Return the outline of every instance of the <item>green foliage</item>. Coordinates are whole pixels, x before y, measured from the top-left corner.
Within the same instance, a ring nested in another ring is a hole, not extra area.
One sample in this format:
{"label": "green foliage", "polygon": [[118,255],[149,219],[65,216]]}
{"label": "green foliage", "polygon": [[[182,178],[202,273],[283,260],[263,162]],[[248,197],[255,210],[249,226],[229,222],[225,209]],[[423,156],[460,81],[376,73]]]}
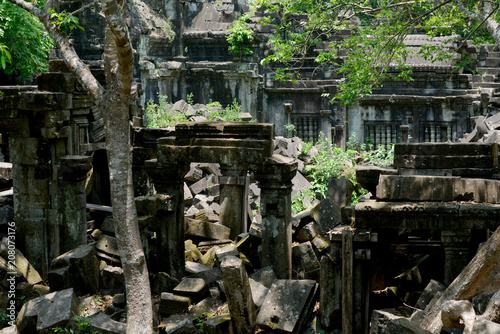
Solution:
{"label": "green foliage", "polygon": [[[408,57],[422,57],[431,62],[447,62],[450,66],[459,65],[464,68],[463,60],[456,59],[456,47],[461,44],[453,35],[458,33],[476,43],[493,42],[491,35],[484,29],[477,29],[481,22],[471,21],[458,6],[463,5],[473,12],[478,12],[478,1],[451,1],[441,2],[424,0],[408,1],[339,0],[325,1],[295,0],[256,0],[256,6],[262,8],[265,14],[260,24],[272,24],[275,32],[269,42],[273,51],[261,61],[261,65],[267,65],[275,73],[275,79],[283,81],[302,79],[292,68],[300,68],[318,43],[332,41],[329,47],[315,54],[315,61],[319,67],[327,66],[336,68],[336,72],[343,75],[336,94],[331,100],[340,100],[342,104],[352,105],[357,99],[371,94],[373,89],[381,86],[383,81],[387,79],[412,81],[412,68],[406,65]],[[430,40],[420,51],[413,51],[404,44],[405,37],[417,31],[425,31],[429,38],[448,36],[440,46]],[[354,26],[351,19],[359,19],[360,25]],[[351,30],[350,36],[345,34],[345,30]],[[271,19],[271,13],[276,18]]]}
{"label": "green foliage", "polygon": [[229,51],[236,56],[240,57],[247,55],[252,55],[253,51],[250,47],[254,39],[252,29],[249,28],[247,23],[250,19],[250,15],[246,14],[238,18],[228,29],[229,35],[225,38],[229,44]]}
{"label": "green foliage", "polygon": [[192,92],[188,94],[187,97],[187,103],[191,105],[195,104],[194,103],[193,98],[194,98],[194,94]]}
{"label": "green foliage", "polygon": [[[389,145],[389,150],[380,145],[375,151],[372,144],[362,143],[357,140],[354,133],[346,144],[346,150],[336,147],[329,141],[320,136],[316,145],[318,149],[319,155],[312,160],[311,164],[307,165],[304,171],[306,176],[313,186],[313,190],[325,197],[328,190],[328,182],[332,178],[344,177],[348,179],[356,186],[357,185],[355,170],[358,163],[385,167],[393,165],[394,155],[394,144]],[[358,199],[368,193],[364,189],[357,187],[352,198],[353,203],[357,203]]]}
{"label": "green foliage", "polygon": [[216,116],[226,122],[237,122],[242,120],[238,117],[241,112],[241,107],[235,98],[232,104],[228,105],[225,110],[219,102],[213,102],[212,100],[207,104],[207,108],[210,112],[210,116],[209,121],[213,121]]}
{"label": "green foliage", "polygon": [[0,0],[0,64],[2,68],[7,75],[15,75],[23,79],[31,77],[48,70],[48,52],[54,47],[54,43],[45,31],[40,21],[34,16],[7,0]]}
{"label": "green foliage", "polygon": [[11,320],[8,314],[6,313],[1,313],[0,316],[0,329],[4,328],[8,326],[8,324]]}
{"label": "green foliage", "polygon": [[[148,102],[145,110],[144,117],[145,126],[149,128],[162,128],[174,126],[179,122],[185,122],[189,120],[184,114],[178,111],[172,111],[171,108],[172,104],[168,102],[166,96],[161,96],[160,99],[159,104],[155,104],[152,100]],[[210,112],[210,117],[207,121],[213,121],[215,117],[222,119],[222,121],[231,122],[241,121],[239,115],[241,112],[241,108],[236,99],[224,109],[220,102],[214,101],[216,102],[211,101],[207,104],[207,108]],[[193,94],[192,93],[187,96],[188,102],[192,103]]]}
{"label": "green foliage", "polygon": [[303,142],[301,152],[303,153],[301,154],[307,155],[312,147],[314,146],[314,142],[310,141],[312,142]]}
{"label": "green foliage", "polygon": [[288,137],[289,137],[293,136],[293,132],[294,133],[296,129],[294,124],[288,123],[289,124],[285,124],[285,126],[284,126]]}
{"label": "green foliage", "polygon": [[303,202],[305,198],[307,198],[311,204],[316,198],[316,196],[313,190],[309,189],[305,189],[305,190],[296,193],[292,198],[292,214],[296,214],[307,209],[310,209],[310,207],[306,207]]}
{"label": "green foliage", "polygon": [[59,13],[55,12],[52,8],[49,8],[50,19],[52,20],[52,24],[56,25],[61,32],[65,34],[69,34],[70,32],[76,28],[83,30],[85,29],[79,25],[79,19],[76,17],[65,11]]}
{"label": "green foliage", "polygon": [[59,327],[54,328],[54,332],[58,332],[70,334],[98,334],[98,332],[92,331],[90,328],[91,324],[90,320],[86,317],[78,316],[74,313],[74,317],[77,328],[76,330],[67,328],[63,328]]}

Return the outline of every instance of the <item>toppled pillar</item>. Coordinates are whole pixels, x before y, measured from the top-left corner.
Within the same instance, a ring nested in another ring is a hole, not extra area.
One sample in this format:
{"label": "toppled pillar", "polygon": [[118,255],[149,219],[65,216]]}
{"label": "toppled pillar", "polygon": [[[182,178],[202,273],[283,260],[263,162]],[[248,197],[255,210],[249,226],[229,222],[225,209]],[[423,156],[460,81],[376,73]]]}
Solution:
{"label": "toppled pillar", "polygon": [[292,250],[291,246],[292,242],[291,215],[291,196],[292,180],[296,173],[298,165],[295,159],[275,154],[269,158],[257,169],[255,177],[259,183],[261,191],[262,239],[262,267],[272,266],[278,278],[283,279],[290,279],[292,266]]}
{"label": "toppled pillar", "polygon": [[222,186],[220,194],[220,224],[230,228],[230,239],[235,240],[239,234],[247,231],[247,205],[245,205],[247,198],[247,194],[248,182],[246,182],[247,176],[247,168],[248,164],[235,164],[233,165],[221,164],[221,172],[223,176],[219,177],[219,183]]}
{"label": "toppled pillar", "polygon": [[223,258],[220,266],[229,309],[236,333],[240,334],[249,333],[253,333],[253,329],[255,325],[257,316],[252,297],[249,280],[242,259],[230,255]]}
{"label": "toppled pillar", "polygon": [[184,252],[184,207],[183,200],[184,196],[183,185],[183,177],[189,170],[189,164],[186,164],[162,163],[155,159],[146,161],[145,165],[149,175],[153,180],[154,185],[157,192],[164,201],[164,205],[160,205],[157,209],[159,252],[159,258],[163,259],[159,264],[159,271],[166,272],[171,276],[180,279],[184,276],[185,269]]}

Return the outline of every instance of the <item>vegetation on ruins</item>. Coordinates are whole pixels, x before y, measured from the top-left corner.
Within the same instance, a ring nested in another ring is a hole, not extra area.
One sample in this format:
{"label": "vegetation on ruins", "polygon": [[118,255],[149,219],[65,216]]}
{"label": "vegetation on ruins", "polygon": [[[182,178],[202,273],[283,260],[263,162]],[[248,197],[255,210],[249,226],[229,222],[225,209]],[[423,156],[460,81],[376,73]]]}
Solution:
{"label": "vegetation on ruins", "polygon": [[253,51],[250,47],[254,39],[252,29],[249,28],[247,23],[250,19],[250,15],[246,14],[238,18],[228,29],[229,34],[226,38],[229,45],[229,51],[236,56],[241,58],[246,55],[252,55]]}
{"label": "vegetation on ruins", "polygon": [[[308,196],[310,203],[314,200],[317,193],[322,199],[327,196],[329,180],[333,178],[345,177],[351,181],[355,187],[352,200],[354,204],[368,191],[358,186],[356,179],[356,166],[359,164],[387,167],[393,165],[394,155],[394,145],[392,144],[387,147],[381,145],[375,148],[368,138],[368,144],[357,141],[355,132],[346,144],[346,150],[335,146],[331,141],[320,136],[315,146],[318,151],[318,155],[312,158],[310,162],[305,166],[304,173],[306,177],[311,183],[313,187],[312,191],[307,191],[299,193],[293,198],[292,207],[293,214],[306,209],[303,205],[303,198]],[[302,154],[307,155],[314,144],[311,142],[304,142],[302,148]]]}
{"label": "vegetation on ruins", "polygon": [[43,72],[48,70],[47,54],[54,45],[52,40],[44,30],[42,24],[37,18],[6,0],[0,0],[0,66],[7,75],[15,75],[23,79],[32,77],[38,73]]}
{"label": "vegetation on ruins", "polygon": [[[190,117],[180,111],[171,109],[173,104],[169,103],[166,96],[160,96],[158,105],[153,101],[149,101],[146,106],[144,117],[145,126],[151,128],[164,128],[173,126],[179,122],[188,122]],[[206,107],[206,108],[210,115],[207,119],[207,121],[212,121],[216,118],[228,122],[234,122],[241,121],[239,115],[241,112],[241,107],[235,98],[232,104],[228,105],[224,108],[220,102],[210,100]],[[193,97],[190,93],[187,98],[189,104],[193,104]],[[201,112],[197,116],[203,116]]]}
{"label": "vegetation on ruins", "polygon": [[[496,1],[421,0],[411,1],[355,1],[349,0],[333,1],[287,0],[256,0],[256,6],[262,8],[266,14],[261,23],[273,25],[275,32],[269,42],[274,52],[262,60],[263,65],[267,64],[276,74],[275,78],[282,80],[299,80],[298,71],[290,70],[299,68],[307,59],[315,45],[321,42],[328,43],[329,51],[320,51],[313,57],[318,66],[335,66],[338,73],[344,76],[341,80],[337,94],[329,97],[333,100],[339,100],[344,104],[353,104],[357,99],[371,94],[373,88],[380,87],[384,79],[404,80],[411,81],[412,69],[407,60],[414,56],[422,57],[429,61],[445,61],[457,65],[457,69],[467,65],[468,59],[454,59],[455,55],[460,52],[465,40],[471,40],[476,43],[494,42],[500,45],[500,26],[497,21],[500,4]],[[423,46],[415,56],[404,42],[406,36],[417,31],[425,31],[429,38],[447,36],[441,45],[430,43]],[[346,30],[351,30],[351,34],[346,34]]]}

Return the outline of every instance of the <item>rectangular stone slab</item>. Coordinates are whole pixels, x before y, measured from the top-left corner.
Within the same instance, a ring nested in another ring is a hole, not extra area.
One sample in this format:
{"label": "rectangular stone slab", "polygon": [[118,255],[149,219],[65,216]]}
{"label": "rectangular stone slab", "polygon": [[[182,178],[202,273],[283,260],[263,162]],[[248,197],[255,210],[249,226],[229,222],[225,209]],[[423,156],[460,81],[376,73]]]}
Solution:
{"label": "rectangular stone slab", "polygon": [[431,155],[454,156],[468,156],[481,155],[498,156],[498,145],[494,143],[489,144],[479,143],[408,143],[399,143],[395,145],[395,156],[404,155],[408,155],[427,156]]}
{"label": "rectangular stone slab", "polygon": [[301,327],[307,319],[307,316],[313,304],[316,287],[316,282],[313,280],[274,280],[257,317],[257,325],[260,327],[274,330],[281,333],[298,333]]}

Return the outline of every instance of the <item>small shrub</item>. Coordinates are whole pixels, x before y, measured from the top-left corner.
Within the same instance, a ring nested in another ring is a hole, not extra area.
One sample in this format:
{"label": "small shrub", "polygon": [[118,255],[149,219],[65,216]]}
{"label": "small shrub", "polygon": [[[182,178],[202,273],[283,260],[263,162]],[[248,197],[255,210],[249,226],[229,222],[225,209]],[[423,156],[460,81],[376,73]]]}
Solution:
{"label": "small shrub", "polygon": [[253,34],[253,30],[248,27],[247,21],[250,20],[250,16],[247,13],[236,20],[231,27],[226,30],[230,33],[226,38],[229,45],[229,51],[236,56],[240,57],[247,55],[252,55],[253,51],[251,50],[250,46],[254,39]]}

